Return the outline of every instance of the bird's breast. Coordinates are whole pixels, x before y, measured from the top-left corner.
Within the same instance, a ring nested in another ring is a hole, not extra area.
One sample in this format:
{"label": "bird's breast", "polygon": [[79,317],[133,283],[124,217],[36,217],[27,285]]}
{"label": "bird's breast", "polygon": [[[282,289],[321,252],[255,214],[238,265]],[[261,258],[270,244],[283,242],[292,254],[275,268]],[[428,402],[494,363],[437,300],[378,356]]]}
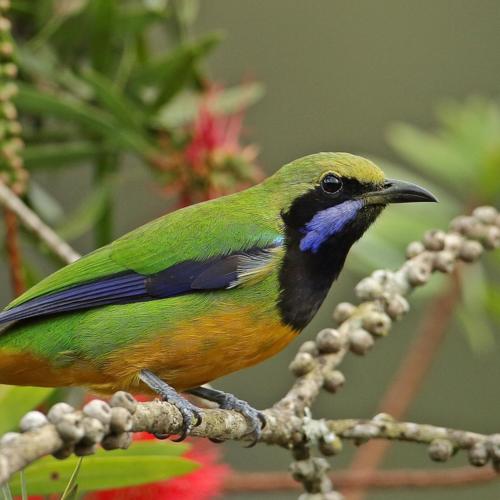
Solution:
{"label": "bird's breast", "polygon": [[[195,321],[187,321],[177,324],[174,331],[158,332],[154,339],[134,344],[112,354],[107,361],[107,369],[121,380],[126,380],[141,367],[147,367],[176,389],[183,390],[198,386],[233,372],[256,364],[272,356],[280,351],[296,337],[296,331],[282,322],[278,314],[262,313],[262,309],[255,306],[242,306],[223,311],[215,311]],[[126,366],[122,360],[127,360]]]}

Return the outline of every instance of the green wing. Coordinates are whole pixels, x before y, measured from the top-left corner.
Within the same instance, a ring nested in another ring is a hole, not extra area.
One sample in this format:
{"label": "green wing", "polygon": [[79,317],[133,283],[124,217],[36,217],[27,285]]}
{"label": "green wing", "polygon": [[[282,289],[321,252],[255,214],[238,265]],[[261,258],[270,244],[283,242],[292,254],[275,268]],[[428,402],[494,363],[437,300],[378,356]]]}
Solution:
{"label": "green wing", "polygon": [[251,248],[264,248],[273,244],[282,237],[279,214],[272,213],[258,195],[257,187],[241,193],[185,208],[159,218],[131,232],[112,243],[93,252],[49,276],[9,304],[7,310],[40,296],[66,289],[72,286],[130,270],[147,275],[162,271],[171,266],[187,260],[201,260]]}

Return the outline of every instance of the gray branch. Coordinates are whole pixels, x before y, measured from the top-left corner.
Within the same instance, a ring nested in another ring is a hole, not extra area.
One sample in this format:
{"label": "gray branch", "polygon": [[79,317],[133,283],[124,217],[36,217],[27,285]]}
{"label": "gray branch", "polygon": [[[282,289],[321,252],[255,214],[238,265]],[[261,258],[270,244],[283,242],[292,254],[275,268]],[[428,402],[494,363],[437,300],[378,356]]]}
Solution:
{"label": "gray branch", "polygon": [[0,203],[5,207],[9,209],[17,215],[21,222],[27,229],[31,231],[59,258],[64,262],[68,264],[80,259],[80,255],[71,248],[58,234],[42,221],[38,215],[33,211],[8,187],[2,182],[0,182]]}

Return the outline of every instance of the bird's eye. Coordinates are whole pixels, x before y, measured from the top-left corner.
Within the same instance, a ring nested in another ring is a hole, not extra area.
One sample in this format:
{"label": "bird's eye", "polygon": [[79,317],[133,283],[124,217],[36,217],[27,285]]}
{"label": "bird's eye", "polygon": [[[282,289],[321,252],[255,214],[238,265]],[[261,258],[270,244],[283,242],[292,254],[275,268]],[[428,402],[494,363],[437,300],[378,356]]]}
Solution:
{"label": "bird's eye", "polygon": [[332,174],[326,174],[321,181],[321,186],[324,191],[331,194],[336,192],[340,190],[342,186],[342,182],[336,175]]}

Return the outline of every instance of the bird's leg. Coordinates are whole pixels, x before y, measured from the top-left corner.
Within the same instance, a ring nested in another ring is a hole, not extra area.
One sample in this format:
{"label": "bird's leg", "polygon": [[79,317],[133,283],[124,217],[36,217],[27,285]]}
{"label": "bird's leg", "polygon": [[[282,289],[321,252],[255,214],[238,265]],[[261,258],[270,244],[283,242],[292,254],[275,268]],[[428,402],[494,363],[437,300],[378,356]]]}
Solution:
{"label": "bird's leg", "polygon": [[[138,378],[165,401],[175,406],[181,413],[183,421],[182,431],[179,438],[174,441],[182,441],[188,436],[192,429],[192,427],[200,424],[202,419],[200,410],[190,402],[184,398],[173,388],[147,369],[142,369]],[[156,434],[156,438],[163,439],[169,436],[161,434]],[[195,423],[193,424],[193,419]]]}
{"label": "bird's leg", "polygon": [[242,414],[250,424],[252,430],[247,434],[253,438],[250,446],[254,446],[260,437],[262,429],[267,424],[264,415],[259,411],[250,406],[246,401],[238,399],[234,395],[210,388],[204,387],[198,387],[188,391],[186,391],[198,397],[217,403],[221,409],[233,410]]}

